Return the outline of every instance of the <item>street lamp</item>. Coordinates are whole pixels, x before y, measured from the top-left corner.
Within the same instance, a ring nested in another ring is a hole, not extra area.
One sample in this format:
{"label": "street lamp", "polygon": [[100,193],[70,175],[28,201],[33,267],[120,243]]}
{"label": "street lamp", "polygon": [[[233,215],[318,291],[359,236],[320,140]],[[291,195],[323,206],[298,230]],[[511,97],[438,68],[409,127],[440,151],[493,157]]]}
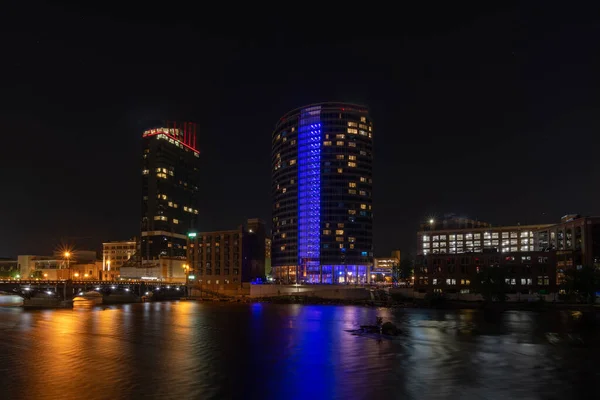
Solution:
{"label": "street lamp", "polygon": [[67,268],[69,271],[69,281],[71,278],[70,259],[71,253],[69,251],[65,251],[64,254],[64,256],[66,260],[67,264]]}
{"label": "street lamp", "polygon": [[187,286],[189,283],[189,266],[188,264],[184,264],[183,266],[185,277],[185,282]]}

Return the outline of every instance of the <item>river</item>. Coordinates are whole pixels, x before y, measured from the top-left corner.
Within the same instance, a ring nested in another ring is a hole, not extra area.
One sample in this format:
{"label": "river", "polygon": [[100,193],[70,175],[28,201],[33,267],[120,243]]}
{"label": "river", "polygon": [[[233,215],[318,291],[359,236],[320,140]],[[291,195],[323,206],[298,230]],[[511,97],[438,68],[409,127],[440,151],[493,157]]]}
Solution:
{"label": "river", "polygon": [[[577,345],[565,340],[549,341],[549,337],[566,338],[572,327],[566,312],[507,312],[493,316],[470,310],[377,309],[364,307],[182,302],[164,302],[93,307],[85,305],[69,310],[26,311],[13,305],[10,297],[4,297],[0,309],[0,399],[311,399],[560,399],[595,398],[593,386],[600,382],[599,345],[591,339],[598,333],[583,334],[584,344]],[[375,321],[377,315],[405,329],[406,335],[395,341],[380,341],[352,335],[346,331]]]}

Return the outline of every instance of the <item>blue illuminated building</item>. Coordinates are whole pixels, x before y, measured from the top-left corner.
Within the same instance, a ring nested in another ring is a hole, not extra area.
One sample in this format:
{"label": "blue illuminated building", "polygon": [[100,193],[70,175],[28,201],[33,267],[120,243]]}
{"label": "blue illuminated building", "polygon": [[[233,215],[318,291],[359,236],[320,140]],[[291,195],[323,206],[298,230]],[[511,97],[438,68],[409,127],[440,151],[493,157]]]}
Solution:
{"label": "blue illuminated building", "polygon": [[373,252],[372,243],[372,124],[365,106],[342,103],[319,103],[290,111],[278,121],[272,139],[272,179],[273,213],[272,262],[274,278],[283,282],[328,283],[365,283],[369,281]]}

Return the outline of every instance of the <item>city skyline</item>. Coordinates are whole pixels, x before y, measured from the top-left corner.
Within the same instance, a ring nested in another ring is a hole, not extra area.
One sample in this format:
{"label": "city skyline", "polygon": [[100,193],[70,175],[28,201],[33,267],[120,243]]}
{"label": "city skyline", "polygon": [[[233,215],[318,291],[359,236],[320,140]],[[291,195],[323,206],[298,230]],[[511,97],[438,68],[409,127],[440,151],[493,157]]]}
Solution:
{"label": "city skyline", "polygon": [[[502,225],[552,222],[566,214],[595,215],[599,193],[593,184],[600,176],[600,167],[591,146],[585,146],[600,126],[594,114],[599,104],[593,89],[595,57],[594,47],[579,37],[593,37],[597,29],[584,23],[573,27],[568,20],[537,16],[534,9],[509,7],[498,13],[473,12],[449,26],[435,27],[426,35],[413,26],[404,28],[401,39],[356,38],[315,40],[282,34],[279,39],[231,38],[209,39],[190,26],[178,26],[176,20],[164,22],[175,29],[152,33],[153,21],[97,14],[84,8],[68,10],[40,6],[45,13],[29,18],[31,26],[8,26],[15,39],[8,46],[14,57],[6,66],[12,79],[6,84],[1,123],[8,133],[3,149],[3,195],[0,200],[0,255],[49,254],[64,238],[81,248],[99,249],[102,242],[128,239],[139,231],[139,158],[142,133],[151,120],[162,119],[197,122],[200,154],[200,180],[199,229],[205,231],[236,228],[238,222],[254,216],[270,222],[270,138],[278,118],[290,109],[315,102],[336,100],[368,105],[374,124],[374,253],[381,256],[398,247],[405,253],[415,250],[414,232],[424,218],[451,212]],[[156,46],[180,55],[198,47],[183,63],[156,62]],[[272,63],[290,56],[294,62]],[[100,29],[109,21],[112,30]],[[527,25],[518,18],[527,15]]]}

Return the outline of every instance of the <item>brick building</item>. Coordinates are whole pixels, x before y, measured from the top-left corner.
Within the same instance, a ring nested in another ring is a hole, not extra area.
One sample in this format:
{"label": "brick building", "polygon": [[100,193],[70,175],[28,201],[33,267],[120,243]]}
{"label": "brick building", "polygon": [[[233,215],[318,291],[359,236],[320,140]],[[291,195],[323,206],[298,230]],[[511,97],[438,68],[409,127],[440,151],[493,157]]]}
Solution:
{"label": "brick building", "polygon": [[472,283],[485,268],[501,268],[513,293],[548,293],[556,291],[563,279],[565,271],[570,268],[577,268],[586,265],[600,267],[600,217],[584,217],[574,214],[563,216],[559,224],[551,224],[501,226],[495,227],[487,223],[449,215],[442,221],[430,220],[421,226],[421,230],[417,233],[418,247],[415,269],[415,290],[422,292],[468,292],[472,290]]}
{"label": "brick building", "polygon": [[241,226],[234,230],[193,233],[189,235],[187,249],[189,269],[189,282],[198,284],[202,287],[213,290],[228,289],[235,289],[241,287],[242,283],[247,283],[265,278],[265,248],[266,232],[264,222],[254,219],[248,221],[247,227]]}

